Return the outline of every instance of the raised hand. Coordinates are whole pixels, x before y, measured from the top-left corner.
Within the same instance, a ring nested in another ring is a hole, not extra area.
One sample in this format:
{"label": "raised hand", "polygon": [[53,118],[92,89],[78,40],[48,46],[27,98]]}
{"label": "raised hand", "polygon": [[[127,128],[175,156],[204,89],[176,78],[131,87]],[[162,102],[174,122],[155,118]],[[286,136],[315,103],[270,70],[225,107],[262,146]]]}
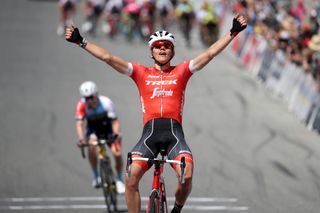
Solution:
{"label": "raised hand", "polygon": [[75,43],[84,48],[85,47],[87,43],[85,39],[86,38],[83,38],[80,34],[79,29],[73,25],[72,24],[72,28],[66,28],[66,31],[65,36],[66,40],[72,43]]}
{"label": "raised hand", "polygon": [[236,36],[236,35],[247,27],[247,22],[246,18],[242,15],[240,15],[238,14],[233,20],[232,28],[230,30],[230,35],[232,36]]}

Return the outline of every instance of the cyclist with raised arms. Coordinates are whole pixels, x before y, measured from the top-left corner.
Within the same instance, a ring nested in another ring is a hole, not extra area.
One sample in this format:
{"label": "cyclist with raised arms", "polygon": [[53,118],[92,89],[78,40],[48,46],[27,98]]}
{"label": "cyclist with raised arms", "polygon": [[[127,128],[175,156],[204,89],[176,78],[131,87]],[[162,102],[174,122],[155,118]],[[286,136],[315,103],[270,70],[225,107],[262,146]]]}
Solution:
{"label": "cyclist with raised arms", "polygon": [[[81,97],[76,106],[75,116],[76,118],[76,130],[79,141],[79,147],[84,144],[96,142],[99,139],[108,139],[114,136],[115,140],[107,144],[115,160],[116,180],[117,193],[124,193],[125,189],[122,176],[123,162],[121,152],[120,121],[117,118],[113,102],[106,96],[99,95],[97,85],[91,81],[87,81],[82,83],[79,89]],[[95,146],[89,146],[88,151],[88,158],[93,174],[94,179],[92,183],[93,187],[98,188],[100,187],[101,181],[99,171],[97,167],[98,162],[96,150]]]}
{"label": "cyclist with raised arms", "polygon": [[[182,112],[184,101],[185,89],[188,81],[192,75],[199,71],[223,50],[224,50],[237,34],[247,26],[247,21],[245,17],[241,15],[237,15],[234,19],[230,32],[225,35],[212,45],[205,51],[194,58],[181,63],[175,66],[171,66],[171,60],[175,54],[175,48],[176,42],[173,34],[165,31],[158,31],[150,36],[149,43],[151,56],[154,61],[154,67],[148,67],[138,64],[129,62],[113,54],[107,50],[88,41],[81,36],[78,29],[73,27],[67,29],[65,37],[67,41],[72,42],[77,44],[95,57],[105,62],[120,73],[128,76],[134,80],[139,90],[142,106],[144,126],[142,136],[137,144],[132,150],[133,157],[136,155],[149,158],[153,158],[157,156],[162,148],[166,150],[169,159],[180,160],[183,155],[186,159],[185,178],[185,183],[182,184],[178,181],[175,194],[175,203],[171,212],[174,213],[180,212],[187,199],[192,187],[193,163],[193,159],[192,154],[184,138],[182,127]],[[131,175],[126,177],[126,188],[125,195],[129,213],[139,213],[141,208],[141,200],[139,190],[139,183],[143,175],[151,166],[147,163],[139,161],[134,161],[131,168]],[[180,177],[180,168],[175,166],[176,175]]]}

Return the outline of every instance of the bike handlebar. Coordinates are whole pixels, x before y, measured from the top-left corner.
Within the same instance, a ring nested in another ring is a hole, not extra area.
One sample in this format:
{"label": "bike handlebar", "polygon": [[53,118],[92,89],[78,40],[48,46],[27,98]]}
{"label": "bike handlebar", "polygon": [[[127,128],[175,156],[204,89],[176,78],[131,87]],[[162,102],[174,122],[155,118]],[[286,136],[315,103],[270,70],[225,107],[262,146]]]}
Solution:
{"label": "bike handlebar", "polygon": [[183,185],[184,183],[184,175],[186,163],[185,162],[185,157],[182,157],[180,161],[178,160],[159,159],[158,158],[150,159],[152,158],[134,157],[133,159],[131,151],[130,153],[129,151],[127,161],[127,171],[129,176],[130,176],[131,170],[131,165],[133,161],[143,161],[154,164],[156,163],[163,164],[167,163],[176,164],[180,165],[181,173],[180,177],[180,181]]}
{"label": "bike handlebar", "polygon": [[86,158],[86,155],[84,150],[86,147],[93,146],[104,146],[106,144],[111,143],[119,138],[119,136],[118,135],[114,135],[106,139],[98,139],[97,141],[89,142],[91,143],[80,144],[79,146],[81,150],[81,154],[83,158]]}

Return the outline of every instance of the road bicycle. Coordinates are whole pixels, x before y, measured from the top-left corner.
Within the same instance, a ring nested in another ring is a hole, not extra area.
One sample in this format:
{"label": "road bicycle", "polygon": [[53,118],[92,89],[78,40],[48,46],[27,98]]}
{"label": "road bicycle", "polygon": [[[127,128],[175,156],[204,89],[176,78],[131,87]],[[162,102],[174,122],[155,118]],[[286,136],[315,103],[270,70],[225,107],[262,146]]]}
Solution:
{"label": "road bicycle", "polygon": [[90,146],[96,146],[97,148],[98,157],[99,163],[98,162],[101,180],[101,188],[102,188],[106,206],[109,213],[117,212],[118,211],[117,206],[117,198],[116,181],[114,173],[111,166],[111,161],[108,155],[107,154],[106,145],[113,142],[113,141],[117,139],[118,138],[113,136],[106,139],[98,139],[98,141],[93,142],[93,143],[81,145],[81,149],[82,157],[84,158],[86,157],[84,148]]}
{"label": "road bicycle", "polygon": [[169,213],[168,210],[166,197],[166,193],[164,176],[163,171],[164,173],[164,164],[167,163],[180,165],[181,173],[179,181],[183,184],[184,182],[184,173],[186,164],[185,163],[185,157],[182,157],[180,161],[176,160],[168,160],[166,153],[163,149],[160,153],[161,155],[161,159],[156,158],[152,159],[150,158],[136,157],[132,157],[132,153],[128,152],[127,165],[127,170],[129,177],[131,170],[131,165],[133,161],[145,161],[154,165],[154,169],[153,178],[152,189],[148,201],[147,209],[146,213]]}

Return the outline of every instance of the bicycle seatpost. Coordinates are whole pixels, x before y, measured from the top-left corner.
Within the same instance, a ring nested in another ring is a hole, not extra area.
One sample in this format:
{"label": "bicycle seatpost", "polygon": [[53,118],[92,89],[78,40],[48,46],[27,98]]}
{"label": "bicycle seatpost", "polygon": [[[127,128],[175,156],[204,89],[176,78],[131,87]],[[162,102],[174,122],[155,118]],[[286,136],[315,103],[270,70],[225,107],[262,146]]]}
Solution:
{"label": "bicycle seatpost", "polygon": [[164,160],[164,159],[167,154],[165,149],[161,149],[160,153],[162,157],[162,160]]}

